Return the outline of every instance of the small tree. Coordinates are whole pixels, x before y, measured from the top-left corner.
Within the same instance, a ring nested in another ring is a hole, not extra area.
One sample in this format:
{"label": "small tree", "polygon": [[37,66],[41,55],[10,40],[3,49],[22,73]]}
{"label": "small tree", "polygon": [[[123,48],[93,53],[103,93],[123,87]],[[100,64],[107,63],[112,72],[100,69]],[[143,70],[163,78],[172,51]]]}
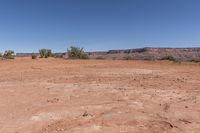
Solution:
{"label": "small tree", "polygon": [[31,57],[33,58],[31,59],[36,59],[37,57],[38,56],[34,53],[32,53]]}
{"label": "small tree", "polygon": [[45,57],[45,53],[46,49],[41,49],[39,50],[40,58],[44,58]]}
{"label": "small tree", "polygon": [[47,58],[52,56],[52,53],[50,49],[41,49],[39,50],[40,58]]}
{"label": "small tree", "polygon": [[67,49],[68,57],[72,59],[88,59],[89,58],[87,54],[84,52],[83,48],[82,48],[71,46],[70,49]]}
{"label": "small tree", "polygon": [[10,50],[8,50],[4,52],[3,58],[8,59],[14,59],[15,57],[14,53],[15,55],[14,51]]}

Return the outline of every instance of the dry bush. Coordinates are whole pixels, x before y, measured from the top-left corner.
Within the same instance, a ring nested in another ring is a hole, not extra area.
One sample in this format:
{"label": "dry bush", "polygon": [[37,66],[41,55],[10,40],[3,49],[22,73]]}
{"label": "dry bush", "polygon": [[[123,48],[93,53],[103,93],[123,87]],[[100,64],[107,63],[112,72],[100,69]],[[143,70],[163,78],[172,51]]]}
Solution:
{"label": "dry bush", "polygon": [[36,59],[37,57],[38,56],[34,53],[32,53],[31,57],[32,59]]}
{"label": "dry bush", "polygon": [[14,59],[15,58],[15,54],[14,51],[10,50],[8,50],[4,52],[3,57],[5,59]]}
{"label": "dry bush", "polygon": [[84,52],[83,48],[82,48],[71,46],[68,50],[67,48],[68,58],[73,59],[89,59],[89,56]]}
{"label": "dry bush", "polygon": [[52,54],[51,49],[41,49],[39,50],[40,58],[47,58],[52,56]]}

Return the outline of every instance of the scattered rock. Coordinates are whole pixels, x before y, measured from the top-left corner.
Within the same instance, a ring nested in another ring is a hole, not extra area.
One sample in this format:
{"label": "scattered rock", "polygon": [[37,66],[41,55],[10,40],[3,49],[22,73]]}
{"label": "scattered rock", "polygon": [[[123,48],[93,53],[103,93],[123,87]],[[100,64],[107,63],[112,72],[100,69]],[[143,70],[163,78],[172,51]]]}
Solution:
{"label": "scattered rock", "polygon": [[85,117],[87,117],[89,115],[86,110],[82,116]]}
{"label": "scattered rock", "polygon": [[59,101],[59,98],[54,98],[52,99],[47,99],[47,102],[50,103],[54,103]]}
{"label": "scattered rock", "polygon": [[166,113],[169,109],[170,107],[170,105],[168,103],[165,103],[163,106],[165,107],[163,108]]}

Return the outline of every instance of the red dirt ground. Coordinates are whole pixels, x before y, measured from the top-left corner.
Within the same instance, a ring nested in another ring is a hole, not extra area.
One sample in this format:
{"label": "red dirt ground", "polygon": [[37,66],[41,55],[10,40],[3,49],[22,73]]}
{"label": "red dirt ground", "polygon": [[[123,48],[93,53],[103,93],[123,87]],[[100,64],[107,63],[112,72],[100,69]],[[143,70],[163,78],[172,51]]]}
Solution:
{"label": "red dirt ground", "polygon": [[127,61],[83,60],[42,59],[33,60],[25,58],[19,58],[15,60],[0,61],[0,133],[131,133],[136,132],[151,133],[174,132],[187,133],[191,132],[196,133],[200,133],[200,64],[184,63],[180,64],[164,61],[155,62],[145,61]]}

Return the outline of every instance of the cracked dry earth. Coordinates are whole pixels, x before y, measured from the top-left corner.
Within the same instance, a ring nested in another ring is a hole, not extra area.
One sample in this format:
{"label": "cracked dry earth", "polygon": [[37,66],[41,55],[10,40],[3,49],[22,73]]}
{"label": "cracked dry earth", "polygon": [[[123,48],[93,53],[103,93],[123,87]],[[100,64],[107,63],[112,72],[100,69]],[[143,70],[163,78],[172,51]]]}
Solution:
{"label": "cracked dry earth", "polygon": [[142,133],[172,133],[200,133],[200,64],[184,63],[179,64],[165,61],[116,61],[94,60],[74,60],[52,59],[41,59],[33,60],[26,58],[17,58],[16,60],[0,61],[0,133]]}

